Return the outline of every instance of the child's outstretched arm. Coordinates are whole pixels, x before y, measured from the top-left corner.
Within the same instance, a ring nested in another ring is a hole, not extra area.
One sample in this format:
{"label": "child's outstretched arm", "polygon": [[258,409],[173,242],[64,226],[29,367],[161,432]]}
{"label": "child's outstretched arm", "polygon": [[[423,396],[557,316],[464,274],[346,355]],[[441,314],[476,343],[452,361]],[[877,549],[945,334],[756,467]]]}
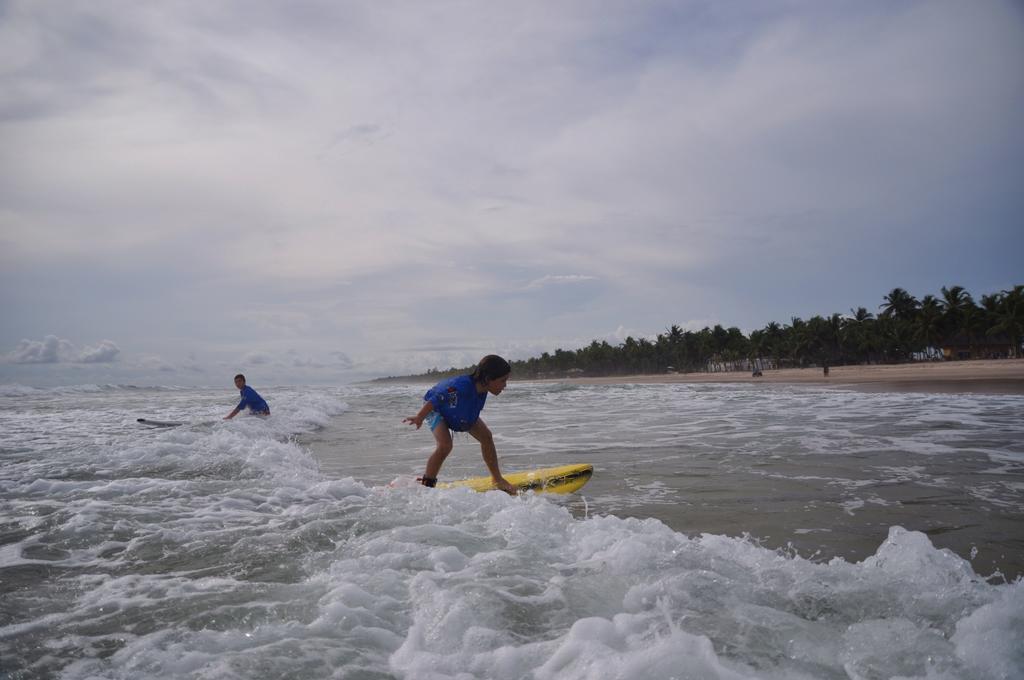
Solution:
{"label": "child's outstretched arm", "polygon": [[425,401],[423,406],[415,416],[404,418],[402,423],[408,423],[414,425],[416,429],[420,429],[421,426],[424,420],[433,410],[433,404],[429,401]]}

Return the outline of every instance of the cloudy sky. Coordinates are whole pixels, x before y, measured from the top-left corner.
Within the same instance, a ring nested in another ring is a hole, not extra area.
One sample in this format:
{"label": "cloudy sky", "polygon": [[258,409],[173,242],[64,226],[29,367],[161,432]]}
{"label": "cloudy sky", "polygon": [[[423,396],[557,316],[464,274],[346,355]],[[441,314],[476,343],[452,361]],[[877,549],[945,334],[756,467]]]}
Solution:
{"label": "cloudy sky", "polygon": [[716,322],[750,331],[770,322],[877,306],[894,286],[920,296],[959,284],[978,296],[1024,282],[1024,6],[1013,0],[837,2],[598,1],[508,2],[181,1],[156,3],[0,0],[0,381],[33,385],[103,383],[227,385],[242,370],[254,385],[328,383],[470,363],[492,351],[517,359],[603,339],[654,335],[674,323],[694,330]]}

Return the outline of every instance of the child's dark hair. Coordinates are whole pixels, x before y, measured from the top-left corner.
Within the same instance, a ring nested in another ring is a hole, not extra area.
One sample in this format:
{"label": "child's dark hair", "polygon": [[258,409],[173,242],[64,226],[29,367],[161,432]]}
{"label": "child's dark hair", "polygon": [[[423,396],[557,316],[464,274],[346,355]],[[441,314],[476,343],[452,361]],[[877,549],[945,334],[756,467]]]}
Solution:
{"label": "child's dark hair", "polygon": [[235,376],[234,380],[236,380],[240,379],[244,382],[246,382],[245,376],[240,373]]}
{"label": "child's dark hair", "polygon": [[475,367],[471,376],[475,383],[483,383],[503,377],[507,375],[511,372],[511,367],[507,361],[498,355],[487,355],[481,359],[477,366]]}

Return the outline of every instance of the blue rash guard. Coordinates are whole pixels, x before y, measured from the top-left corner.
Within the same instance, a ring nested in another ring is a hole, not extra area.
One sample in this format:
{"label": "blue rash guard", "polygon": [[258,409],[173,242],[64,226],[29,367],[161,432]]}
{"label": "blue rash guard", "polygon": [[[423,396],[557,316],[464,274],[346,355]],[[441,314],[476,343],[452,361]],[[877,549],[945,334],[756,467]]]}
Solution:
{"label": "blue rash guard", "polygon": [[243,410],[247,407],[251,409],[254,413],[261,413],[269,415],[270,411],[267,402],[251,387],[247,385],[240,390],[241,400],[237,408],[239,411]]}
{"label": "blue rash guard", "polygon": [[435,412],[439,414],[444,420],[449,429],[462,432],[468,431],[478,419],[486,401],[487,392],[479,393],[471,376],[467,375],[462,375],[442,381],[430,389],[424,396],[424,400],[431,403]]}

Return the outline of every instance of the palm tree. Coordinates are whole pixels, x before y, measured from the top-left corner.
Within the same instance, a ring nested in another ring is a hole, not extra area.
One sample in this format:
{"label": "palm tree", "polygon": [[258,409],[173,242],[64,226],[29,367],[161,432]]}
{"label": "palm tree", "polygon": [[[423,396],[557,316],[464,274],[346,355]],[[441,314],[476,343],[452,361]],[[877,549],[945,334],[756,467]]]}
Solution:
{"label": "palm tree", "polygon": [[961,286],[954,286],[950,288],[942,287],[941,292],[942,296],[943,324],[946,334],[951,338],[960,334],[964,334],[969,346],[973,343],[972,327],[975,321],[974,311],[976,307],[971,295]]}
{"label": "palm tree", "polygon": [[1001,303],[1002,293],[996,293],[987,295],[983,294],[980,299],[980,304],[977,309],[979,318],[975,321],[974,326],[975,333],[979,336],[984,335],[992,336],[997,334],[993,329],[997,322],[997,317]]}
{"label": "palm tree", "polygon": [[858,323],[862,323],[873,319],[875,317],[863,307],[859,307],[855,310],[851,309],[852,319]]}
{"label": "palm tree", "polygon": [[898,320],[908,320],[912,318],[919,305],[918,301],[904,289],[896,287],[884,297],[885,303],[879,307],[883,310],[880,316],[894,318]]}
{"label": "palm tree", "polygon": [[916,331],[919,339],[926,349],[938,347],[942,340],[942,324],[943,312],[941,303],[932,295],[926,295],[922,300],[916,320]]}
{"label": "palm tree", "polygon": [[755,330],[751,332],[749,339],[749,358],[755,369],[760,368],[763,363],[762,359],[767,349],[767,335],[765,330]]}
{"label": "palm tree", "polygon": [[640,363],[640,344],[631,336],[627,336],[622,346],[626,367],[628,373],[636,373]]}
{"label": "palm tree", "polygon": [[798,366],[802,366],[805,362],[811,351],[812,343],[808,329],[807,323],[798,317],[792,317],[790,325],[785,328],[786,334],[786,348],[788,356],[793,363]]}
{"label": "palm tree", "polygon": [[833,364],[840,363],[845,363],[844,358],[843,328],[845,324],[842,316],[837,313],[833,313],[827,320],[828,327],[829,353],[829,363]]}
{"label": "palm tree", "polygon": [[880,351],[883,362],[901,362],[906,360],[909,356],[913,346],[913,333],[911,325],[906,322],[901,322],[890,316],[880,316],[874,328],[875,332],[872,338],[873,347]]}
{"label": "palm tree", "polygon": [[[950,288],[942,287],[941,290],[942,299],[941,303],[945,317],[954,321],[959,321],[958,317],[963,314],[965,309],[975,304],[970,294],[961,286],[954,286]],[[953,323],[952,326],[956,327],[958,323]]]}
{"label": "palm tree", "polygon": [[894,355],[900,361],[907,359],[913,350],[912,343],[908,339],[913,333],[911,325],[916,315],[919,304],[915,298],[902,288],[895,288],[884,298],[885,303],[879,307],[883,310],[878,316],[882,326],[878,329],[883,333],[883,346],[887,349],[886,353]]}
{"label": "palm tree", "polygon": [[726,360],[735,362],[748,356],[750,344],[748,339],[738,327],[731,327],[727,329],[727,335],[725,352]]}
{"label": "palm tree", "polygon": [[807,334],[806,355],[813,363],[824,364],[828,361],[828,357],[831,331],[827,320],[819,315],[815,315],[807,321]]}
{"label": "palm tree", "polygon": [[784,332],[781,326],[776,322],[770,322],[764,329],[766,337],[767,346],[774,363],[775,367],[779,367],[783,344]]}
{"label": "palm tree", "polygon": [[1024,335],[1024,285],[1017,285],[1012,290],[1002,292],[999,296],[998,304],[994,313],[994,323],[988,333],[1005,333],[1011,339],[1011,356],[1019,357],[1021,353],[1021,340]]}
{"label": "palm tree", "polygon": [[850,309],[850,315],[843,319],[841,329],[842,343],[852,360],[859,362],[866,360],[866,322],[873,317],[863,306],[856,310]]}
{"label": "palm tree", "polygon": [[728,331],[720,325],[715,325],[711,333],[713,344],[713,351],[719,355],[723,355],[727,349],[730,337]]}
{"label": "palm tree", "polygon": [[693,343],[694,359],[697,364],[702,367],[706,367],[708,363],[712,358],[714,353],[714,347],[712,337],[712,332],[710,328],[705,327],[698,332],[694,334]]}

